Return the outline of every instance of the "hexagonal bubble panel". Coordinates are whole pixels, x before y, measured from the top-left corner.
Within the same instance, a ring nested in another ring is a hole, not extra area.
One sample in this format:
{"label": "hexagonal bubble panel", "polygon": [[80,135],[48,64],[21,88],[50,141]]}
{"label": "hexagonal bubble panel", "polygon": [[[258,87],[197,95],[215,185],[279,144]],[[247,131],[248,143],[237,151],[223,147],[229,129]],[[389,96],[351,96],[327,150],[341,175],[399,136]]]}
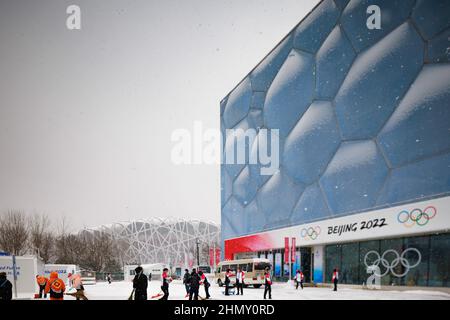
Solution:
{"label": "hexagonal bubble panel", "polygon": [[[250,130],[251,126],[246,118],[231,130],[234,130],[225,133],[226,135],[223,159],[223,163],[225,164],[225,168],[233,179],[236,177],[248,162],[249,157],[249,153],[254,139],[256,139],[256,130]],[[240,155],[243,155],[243,159],[239,159]]]}
{"label": "hexagonal bubble panel", "polygon": [[426,62],[431,63],[435,63],[450,62],[450,28],[428,42]]}
{"label": "hexagonal bubble panel", "polygon": [[262,110],[256,109],[250,109],[250,110],[247,117],[248,119],[249,125],[253,128],[257,129],[258,131],[262,126],[263,128],[264,122],[263,114]]}
{"label": "hexagonal bubble panel", "polygon": [[294,50],[293,49],[275,78],[267,93],[264,111],[265,126],[269,128],[279,129],[282,136],[286,136],[304,112],[311,102],[313,94],[314,82],[314,59],[312,55]]}
{"label": "hexagonal bubble panel", "polygon": [[384,187],[377,202],[378,205],[394,204],[405,201],[418,200],[424,197],[448,193],[450,181],[450,153],[441,155],[418,162],[413,163],[403,167],[399,168],[393,170]]}
{"label": "hexagonal bubble panel", "polygon": [[264,215],[262,211],[258,209],[257,202],[255,198],[249,205],[244,208],[245,212],[244,213],[246,218],[245,227],[247,233],[262,231],[263,230],[266,223],[266,220]]}
{"label": "hexagonal bubble panel", "polygon": [[450,1],[446,0],[417,0],[414,10],[411,17],[424,37],[426,39],[430,39],[442,31],[450,26]]}
{"label": "hexagonal bubble panel", "polygon": [[281,161],[281,157],[283,150],[284,139],[279,136],[275,131],[264,128],[260,130],[252,146],[251,151],[249,168],[251,172],[251,176],[255,178],[259,186],[262,186],[273,174],[274,170],[278,170]]}
{"label": "hexagonal bubble panel", "polygon": [[284,167],[291,177],[300,183],[310,184],[318,179],[325,169],[340,144],[340,135],[331,102],[325,101],[315,101],[308,109],[286,139],[282,161]]}
{"label": "hexagonal bubble panel", "polygon": [[231,197],[229,201],[225,205],[222,210],[222,215],[224,215],[232,231],[232,236],[236,236],[244,234],[246,231],[244,222],[245,222],[244,208],[241,205],[234,197]]}
{"label": "hexagonal bubble panel", "polygon": [[336,112],[343,138],[352,140],[372,138],[376,135],[408,89],[422,67],[423,59],[424,44],[416,31],[408,22],[399,27],[375,45],[358,56],[353,64],[338,93],[335,100]]}
{"label": "hexagonal bubble panel", "polygon": [[341,10],[344,9],[350,0],[334,0],[335,3],[337,7],[341,9]]}
{"label": "hexagonal bubble panel", "polygon": [[334,98],[346,75],[356,55],[349,41],[343,34],[340,27],[338,25],[329,35],[319,50],[316,57],[316,98],[326,99],[330,99]]}
{"label": "hexagonal bubble panel", "polygon": [[272,226],[277,225],[284,222],[289,216],[300,195],[304,190],[305,186],[296,183],[282,170],[280,170],[267,181],[258,193],[257,198],[258,206],[264,213],[266,218],[266,222]]}
{"label": "hexagonal bubble panel", "polygon": [[226,239],[234,237],[236,237],[238,233],[234,228],[234,224],[231,223],[232,216],[230,217],[228,216],[229,212],[225,212],[223,207],[222,209],[221,220],[221,237],[222,239]]}
{"label": "hexagonal bubble panel", "polygon": [[234,182],[233,185],[233,194],[236,199],[241,202],[242,206],[246,206],[252,201],[256,194],[259,186],[257,182],[257,177],[253,177],[248,166],[246,166],[241,172]]}
{"label": "hexagonal bubble panel", "polygon": [[225,169],[225,165],[221,165],[221,207],[223,207],[228,200],[232,194],[232,189],[233,181]]}
{"label": "hexagonal bubble panel", "polygon": [[251,105],[251,108],[256,109],[262,109],[264,108],[264,104],[266,93],[267,92],[258,91],[254,91],[253,93]]}
{"label": "hexagonal bubble panel", "polygon": [[247,114],[250,107],[251,100],[252,96],[252,91],[250,81],[248,78],[246,78],[231,92],[228,98],[223,115],[224,123],[227,128],[231,128],[241,121]]}
{"label": "hexagonal bubble panel", "polygon": [[[406,21],[416,0],[351,0],[349,4],[346,7],[341,18],[341,24],[349,38],[353,46],[358,52],[374,44],[390,32],[401,24]],[[369,29],[367,26],[367,20],[371,15],[366,13],[368,8],[371,5],[377,5],[380,7],[381,15],[381,29]]]}
{"label": "hexagonal bubble panel", "polygon": [[293,211],[291,218],[291,223],[296,224],[300,224],[307,223],[313,221],[320,220],[331,217],[332,215],[329,210],[319,186],[318,183],[316,183],[307,187],[304,192],[301,196]]}
{"label": "hexagonal bubble panel", "polygon": [[318,50],[324,40],[328,35],[335,25],[340,15],[340,11],[333,0],[324,0],[302,21],[295,31],[294,36],[294,48],[314,53]]}
{"label": "hexagonal bubble panel", "polygon": [[362,141],[346,142],[342,144],[333,158],[324,174],[320,179],[320,184],[327,198],[330,209],[336,214],[347,213],[365,209],[374,205],[377,198],[378,193],[382,186],[388,173],[388,168],[374,141],[370,140]]}
{"label": "hexagonal bubble panel", "polygon": [[437,65],[425,65],[403,100],[380,133],[378,138],[380,145],[391,164],[395,167],[443,152],[450,149],[450,137],[449,133],[450,127],[450,64],[439,64]]}
{"label": "hexagonal bubble panel", "polygon": [[266,91],[269,87],[271,83],[276,75],[279,69],[285,60],[292,48],[292,36],[288,35],[281,43],[277,45],[275,49],[251,72],[250,76],[252,87],[254,91]]}

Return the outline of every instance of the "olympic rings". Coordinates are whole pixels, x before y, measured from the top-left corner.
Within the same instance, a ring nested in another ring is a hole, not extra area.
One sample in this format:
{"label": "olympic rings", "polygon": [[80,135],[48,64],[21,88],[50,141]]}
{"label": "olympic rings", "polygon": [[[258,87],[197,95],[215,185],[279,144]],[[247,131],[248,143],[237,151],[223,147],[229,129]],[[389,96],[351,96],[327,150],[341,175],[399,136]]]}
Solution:
{"label": "olympic rings", "polygon": [[[375,266],[379,267],[380,261],[382,266],[386,268],[386,271],[380,274],[377,274],[377,276],[382,277],[388,274],[389,272],[396,277],[403,277],[413,268],[417,267],[420,263],[422,259],[421,253],[418,249],[414,248],[408,248],[401,253],[401,256],[395,249],[389,249],[384,252],[381,256],[378,252],[374,250],[367,252],[364,258],[364,263],[367,269],[368,267]],[[408,252],[415,252],[417,256],[417,261],[412,265],[406,257],[405,257]],[[369,265],[367,260],[370,254],[375,254],[377,257],[372,264]],[[394,270],[400,263],[405,270],[403,273],[398,273]],[[391,253],[395,254],[395,258],[390,262],[386,259],[386,256]]]}
{"label": "olympic rings", "polygon": [[321,232],[321,228],[318,226],[314,227],[316,228],[311,227],[307,228],[303,228],[301,231],[301,237],[307,240],[316,240],[318,236],[319,236]]}
{"label": "olympic rings", "polygon": [[436,208],[433,206],[427,206],[423,211],[417,207],[410,212],[406,210],[400,211],[397,216],[397,221],[405,226],[409,228],[415,225],[422,226],[426,225],[428,222],[436,216],[437,212]]}

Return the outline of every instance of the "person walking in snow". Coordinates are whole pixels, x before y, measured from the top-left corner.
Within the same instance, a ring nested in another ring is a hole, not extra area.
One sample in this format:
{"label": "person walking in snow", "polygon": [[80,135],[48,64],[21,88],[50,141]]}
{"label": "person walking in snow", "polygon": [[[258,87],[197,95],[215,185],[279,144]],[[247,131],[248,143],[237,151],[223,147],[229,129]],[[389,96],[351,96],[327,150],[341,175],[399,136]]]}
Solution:
{"label": "person walking in snow", "polygon": [[185,297],[189,296],[190,290],[190,286],[191,276],[188,269],[185,269],[185,273],[183,277],[183,283],[185,287],[186,292],[186,296]]}
{"label": "person walking in snow", "polygon": [[163,270],[162,277],[161,275],[162,281],[161,290],[162,290],[164,294],[159,300],[168,300],[169,294],[169,284],[172,280],[173,279],[169,276],[169,272],[168,268],[164,268]]}
{"label": "person walking in snow", "polygon": [[237,294],[238,296],[240,292],[242,296],[243,294],[244,281],[245,277],[245,272],[239,267],[237,272],[236,275],[236,280]]}
{"label": "person walking in snow", "polygon": [[200,283],[200,278],[195,268],[192,271],[190,281],[190,287],[189,300],[198,300],[198,296]]}
{"label": "person walking in snow", "polygon": [[112,282],[112,277],[111,273],[108,273],[106,279],[110,285]]}
{"label": "person walking in snow", "polygon": [[271,292],[271,288],[272,282],[270,272],[268,266],[265,270],[264,275],[264,279],[265,279],[264,283],[265,287],[264,292],[264,298],[265,300],[268,292],[269,299],[272,299]]}
{"label": "person walking in snow", "polygon": [[147,300],[147,293],[148,281],[147,277],[143,272],[143,268],[139,265],[135,270],[135,276],[133,280],[134,298],[134,300]]}
{"label": "person walking in snow", "polygon": [[200,277],[200,285],[203,285],[204,287],[206,296],[205,299],[209,299],[210,297],[209,290],[210,284],[205,274],[200,270],[198,273]]}
{"label": "person walking in snow", "polygon": [[300,286],[303,291],[303,286],[304,276],[303,272],[299,270],[297,270],[295,278],[296,286],[296,290],[297,290],[299,286],[300,284]]}
{"label": "person walking in snow", "polygon": [[332,280],[334,287],[333,291],[337,291],[337,287],[339,278],[339,273],[337,269],[335,268],[333,271]]}

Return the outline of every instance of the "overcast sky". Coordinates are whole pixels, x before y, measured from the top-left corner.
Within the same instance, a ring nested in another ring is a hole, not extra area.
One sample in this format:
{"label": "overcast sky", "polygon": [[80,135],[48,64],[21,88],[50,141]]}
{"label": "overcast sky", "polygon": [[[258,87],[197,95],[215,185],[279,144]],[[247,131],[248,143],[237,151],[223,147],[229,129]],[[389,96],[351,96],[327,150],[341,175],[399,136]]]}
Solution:
{"label": "overcast sky", "polygon": [[[131,219],[155,216],[191,217],[220,222],[220,167],[211,165],[174,165],[171,161],[171,133],[178,128],[192,129],[194,120],[201,120],[206,128],[219,128],[219,102],[314,6],[319,0],[85,0],[27,0],[0,0],[0,210],[17,209],[48,214],[55,221],[64,215],[77,228]],[[72,4],[81,6],[82,30],[69,31],[66,27],[66,7]]]}

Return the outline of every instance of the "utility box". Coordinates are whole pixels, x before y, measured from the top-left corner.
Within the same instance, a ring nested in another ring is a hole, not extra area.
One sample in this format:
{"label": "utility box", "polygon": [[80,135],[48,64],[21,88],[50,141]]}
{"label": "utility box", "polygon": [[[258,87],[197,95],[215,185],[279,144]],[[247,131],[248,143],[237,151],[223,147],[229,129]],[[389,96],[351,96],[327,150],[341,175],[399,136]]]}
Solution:
{"label": "utility box", "polygon": [[44,268],[45,272],[45,277],[48,278],[50,277],[50,273],[54,271],[58,273],[58,277],[63,280],[67,287],[68,286],[69,286],[68,274],[71,273],[71,274],[75,274],[79,269],[77,265],[73,264],[45,264]]}
{"label": "utility box", "polygon": [[0,256],[0,272],[6,272],[8,280],[13,284],[13,298],[26,299],[32,299],[38,291],[38,286],[36,280],[36,275],[40,275],[44,274],[44,265],[43,261],[35,256],[15,256],[16,268],[16,281],[14,281],[14,277],[13,256]]}

